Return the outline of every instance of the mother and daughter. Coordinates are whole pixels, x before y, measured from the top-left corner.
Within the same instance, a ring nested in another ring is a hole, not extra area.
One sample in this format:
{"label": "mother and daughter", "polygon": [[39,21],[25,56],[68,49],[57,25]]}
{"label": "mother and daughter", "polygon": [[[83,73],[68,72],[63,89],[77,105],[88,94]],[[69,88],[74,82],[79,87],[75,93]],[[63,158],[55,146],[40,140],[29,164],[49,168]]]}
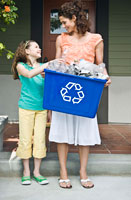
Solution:
{"label": "mother and daughter", "polygon": [[[44,84],[43,71],[48,65],[48,63],[44,64],[37,61],[41,56],[41,50],[35,41],[29,40],[30,41],[21,42],[16,51],[12,67],[12,70],[14,75],[14,79],[19,79],[22,85],[21,90],[21,94],[18,105],[19,105],[19,143],[16,155],[22,159],[24,168],[21,183],[24,185],[31,184],[31,180],[29,164],[29,158],[34,157],[34,162],[33,179],[40,184],[48,184],[48,180],[40,174],[40,166],[42,158],[46,156],[45,133],[47,115],[47,111],[42,107],[43,101],[43,94]],[[89,146],[92,146],[96,144],[101,144],[100,136],[98,128],[97,118],[96,117],[92,119],[53,111],[51,116],[51,112],[49,112],[51,119],[51,124],[49,138],[50,142],[56,142],[60,167],[60,173],[59,186],[63,188],[72,188],[71,182],[68,177],[68,173],[66,167],[68,151],[68,144],[76,144],[78,145],[80,161],[80,183],[85,188],[90,188],[94,187],[93,182],[88,178],[87,171],[87,166],[89,150]],[[69,64],[75,60],[84,59],[89,62],[99,64],[103,62],[103,40],[100,34],[90,33],[88,23],[87,16],[83,9],[82,1],[78,0],[74,0],[63,4],[59,11],[59,18],[62,25],[66,30],[67,32],[58,36],[56,42],[56,58],[58,59],[62,57],[64,52],[65,63]],[[104,87],[110,85],[111,81],[109,77]],[[103,74],[107,74],[106,68]],[[32,146],[32,137],[33,139],[33,149]]]}

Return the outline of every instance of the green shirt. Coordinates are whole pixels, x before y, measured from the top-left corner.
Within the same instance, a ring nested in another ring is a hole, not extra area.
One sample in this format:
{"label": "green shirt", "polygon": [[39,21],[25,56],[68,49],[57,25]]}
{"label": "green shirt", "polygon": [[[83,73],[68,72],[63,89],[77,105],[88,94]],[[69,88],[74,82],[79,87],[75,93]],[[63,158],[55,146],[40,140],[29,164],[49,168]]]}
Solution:
{"label": "green shirt", "polygon": [[[40,74],[30,78],[24,77],[23,75],[19,75],[19,78],[22,85],[21,89],[21,93],[20,98],[18,104],[20,108],[31,110],[44,110],[43,107],[43,101],[44,83],[44,79]],[[34,68],[25,63],[21,62],[20,63],[29,71],[33,69]],[[42,65],[42,63],[39,64]]]}

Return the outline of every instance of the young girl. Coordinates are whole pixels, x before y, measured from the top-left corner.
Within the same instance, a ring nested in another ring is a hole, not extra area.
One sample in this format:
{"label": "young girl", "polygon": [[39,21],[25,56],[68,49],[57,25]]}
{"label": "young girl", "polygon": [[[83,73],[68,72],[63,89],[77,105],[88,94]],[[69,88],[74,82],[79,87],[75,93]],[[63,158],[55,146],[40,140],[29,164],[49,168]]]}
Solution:
{"label": "young girl", "polygon": [[[60,187],[65,188],[71,188],[72,186],[70,181],[68,178],[67,168],[66,167],[68,151],[68,144],[77,144],[79,148],[80,166],[80,179],[81,185],[85,188],[92,188],[94,185],[88,177],[87,172],[87,166],[89,150],[90,145],[100,144],[101,142],[98,127],[97,120],[96,116],[94,119],[83,117],[77,116],[61,113],[56,112],[52,112],[52,118],[50,132],[49,136],[49,140],[57,143],[57,147],[59,159],[60,167],[60,178],[59,183]],[[82,2],[79,0],[69,2],[65,3],[61,6],[59,13],[59,18],[61,22],[63,27],[65,28],[67,32],[62,34],[57,38],[56,43],[56,58],[64,57],[62,55],[66,53],[65,58],[65,62],[69,64],[77,60],[84,59],[89,62],[99,64],[103,62],[103,40],[100,34],[93,34],[88,31],[88,23],[87,16],[82,7]],[[109,77],[105,85],[106,86],[110,85],[111,81]],[[103,74],[107,74],[106,68]]]}
{"label": "young girl", "polygon": [[[44,68],[49,64],[43,64],[36,61],[41,57],[41,50],[38,44],[35,41],[30,40],[24,41],[20,43],[16,51],[14,59],[12,66],[12,70],[14,79],[19,79],[22,85],[20,98],[18,103],[19,107],[19,143],[16,155],[22,159],[24,168],[23,175],[21,182],[24,186],[25,185],[31,184],[30,170],[29,165],[29,159],[33,154],[34,159],[34,163],[33,178],[35,180],[40,184],[48,184],[48,180],[40,174],[40,169],[41,159],[46,156],[45,136],[45,132],[47,115],[47,110],[44,110],[42,106],[43,99],[44,79],[42,75]],[[33,137],[33,149],[32,146],[32,135]]]}

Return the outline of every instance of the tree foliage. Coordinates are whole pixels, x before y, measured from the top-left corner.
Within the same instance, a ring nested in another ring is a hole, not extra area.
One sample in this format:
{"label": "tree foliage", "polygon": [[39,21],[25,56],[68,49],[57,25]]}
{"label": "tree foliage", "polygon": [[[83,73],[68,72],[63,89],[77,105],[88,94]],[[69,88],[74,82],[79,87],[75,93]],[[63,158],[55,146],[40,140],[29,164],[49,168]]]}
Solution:
{"label": "tree foliage", "polygon": [[[15,24],[17,20],[18,16],[17,12],[18,8],[15,6],[15,2],[12,0],[0,0],[0,33],[1,31],[4,35],[4,31],[5,33],[7,29],[10,24]],[[13,58],[14,53],[6,48],[6,46],[2,43],[4,42],[0,41],[0,56],[2,56],[4,52],[6,52],[6,56],[8,60],[9,59]]]}

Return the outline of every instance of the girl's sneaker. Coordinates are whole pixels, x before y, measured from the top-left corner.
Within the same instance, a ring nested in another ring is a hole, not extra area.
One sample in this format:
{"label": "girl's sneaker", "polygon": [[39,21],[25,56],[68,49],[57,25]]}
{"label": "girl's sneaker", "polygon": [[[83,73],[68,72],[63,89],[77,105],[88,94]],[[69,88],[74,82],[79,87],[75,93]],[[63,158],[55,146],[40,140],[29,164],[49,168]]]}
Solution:
{"label": "girl's sneaker", "polygon": [[47,179],[46,178],[42,176],[38,176],[38,177],[33,176],[33,179],[41,185],[45,185],[49,183]]}
{"label": "girl's sneaker", "polygon": [[31,184],[31,180],[30,176],[23,176],[21,179],[21,184],[24,185],[30,185]]}

